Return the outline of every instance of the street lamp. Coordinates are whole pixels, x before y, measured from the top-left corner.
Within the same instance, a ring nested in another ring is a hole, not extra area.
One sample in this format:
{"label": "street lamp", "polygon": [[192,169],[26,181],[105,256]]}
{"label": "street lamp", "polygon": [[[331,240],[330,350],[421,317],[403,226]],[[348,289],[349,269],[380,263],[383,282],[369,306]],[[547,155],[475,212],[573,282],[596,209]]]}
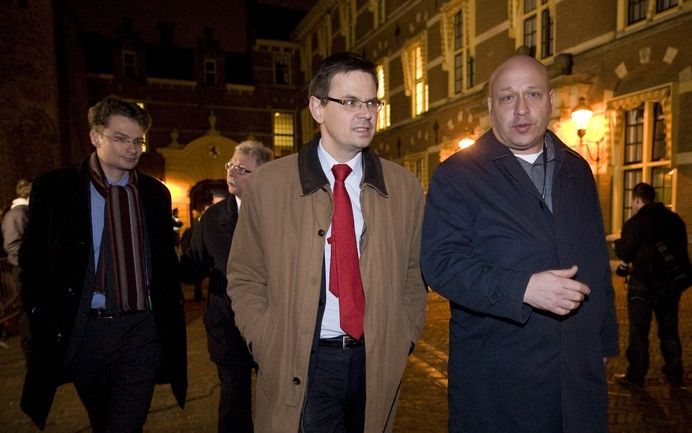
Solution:
{"label": "street lamp", "polygon": [[572,110],[571,115],[577,129],[577,133],[580,139],[580,145],[582,142],[583,138],[586,134],[586,130],[593,115],[593,112],[590,106],[587,105],[584,97],[580,97],[578,105]]}
{"label": "street lamp", "polygon": [[459,149],[464,149],[474,144],[475,140],[472,135],[469,131],[468,127],[465,127],[462,135],[460,140],[458,142]]}
{"label": "street lamp", "polygon": [[[586,101],[584,97],[580,97],[578,105],[572,109],[571,115],[576,127],[580,142],[580,146],[586,146],[587,151],[590,159],[596,162],[597,171],[600,159],[600,145],[603,138],[602,138],[597,141],[592,141],[590,142],[583,139],[585,135],[591,119],[593,115],[593,112],[590,106],[586,104]],[[596,158],[592,154],[588,143],[596,143]]]}
{"label": "street lamp", "polygon": [[469,136],[464,136],[460,141],[459,139],[458,145],[460,149],[463,149],[472,145],[475,143],[475,140]]}

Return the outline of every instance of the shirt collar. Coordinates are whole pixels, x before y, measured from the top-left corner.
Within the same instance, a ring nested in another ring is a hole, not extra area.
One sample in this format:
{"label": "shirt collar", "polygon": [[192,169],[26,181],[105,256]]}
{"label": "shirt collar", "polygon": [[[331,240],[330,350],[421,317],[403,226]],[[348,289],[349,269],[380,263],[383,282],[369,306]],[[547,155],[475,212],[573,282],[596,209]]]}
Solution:
{"label": "shirt collar", "polygon": [[[324,148],[322,144],[322,140],[320,139],[317,150],[319,160],[321,166],[331,185],[334,183],[334,176],[331,170],[333,166],[340,163],[331,156]],[[362,160],[362,152],[358,152],[355,157],[345,163],[352,169],[353,178],[361,179],[363,171]]]}

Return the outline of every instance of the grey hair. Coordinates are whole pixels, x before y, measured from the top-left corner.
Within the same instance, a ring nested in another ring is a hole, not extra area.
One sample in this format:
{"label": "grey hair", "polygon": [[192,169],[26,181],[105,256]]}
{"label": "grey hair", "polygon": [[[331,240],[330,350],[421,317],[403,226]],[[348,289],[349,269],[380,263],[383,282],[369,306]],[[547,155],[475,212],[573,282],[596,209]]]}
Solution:
{"label": "grey hair", "polygon": [[244,155],[250,155],[255,157],[258,166],[273,159],[274,157],[272,150],[267,147],[260,142],[256,140],[245,140],[238,144],[235,149],[235,152],[238,152]]}

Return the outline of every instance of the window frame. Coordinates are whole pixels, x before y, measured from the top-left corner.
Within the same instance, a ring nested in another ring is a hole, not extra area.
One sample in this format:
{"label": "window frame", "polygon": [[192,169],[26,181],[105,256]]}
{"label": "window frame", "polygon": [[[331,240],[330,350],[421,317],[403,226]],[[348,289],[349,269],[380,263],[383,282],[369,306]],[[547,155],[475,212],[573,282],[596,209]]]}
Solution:
{"label": "window frame", "polygon": [[[296,125],[294,113],[289,111],[274,111],[272,115],[272,139],[274,150],[274,156],[279,157],[284,156],[294,152],[296,144],[295,139]],[[280,118],[290,119],[290,129],[290,134],[279,129],[286,125],[280,125],[278,121]],[[280,143],[281,139],[286,139],[290,137],[290,145]]]}
{"label": "window frame", "polygon": [[[273,61],[273,84],[278,85],[292,85],[291,58],[290,53],[282,52],[275,52],[272,57]],[[286,71],[286,82],[281,81],[277,78],[279,78],[279,66],[285,66]]]}
{"label": "window frame", "polygon": [[382,26],[386,23],[387,16],[386,15],[387,10],[386,7],[386,0],[369,0],[369,9],[373,16],[374,28],[378,28]]}
{"label": "window frame", "polygon": [[427,151],[423,151],[421,152],[411,153],[404,155],[404,167],[414,174],[421,184],[423,188],[423,190],[427,192],[428,188],[428,173],[429,169],[428,156],[429,155]]}
{"label": "window frame", "polygon": [[[378,82],[377,94],[377,98],[385,103],[381,110],[377,114],[377,125],[376,130],[379,131],[388,128],[391,124],[391,107],[389,103],[389,90],[388,86],[389,82],[389,64],[388,59],[384,58],[376,63],[376,70]],[[379,76],[381,72],[382,77]]]}
{"label": "window frame", "polygon": [[416,118],[429,110],[429,88],[427,80],[427,64],[426,41],[425,32],[419,36],[408,42],[402,52],[402,65],[404,76],[405,94],[410,97],[411,106],[410,110],[412,118]]}
{"label": "window frame", "polygon": [[[618,32],[627,32],[644,28],[656,21],[667,18],[677,13],[683,6],[686,0],[670,0],[666,6],[661,8],[661,1],[667,0],[618,0],[617,9],[617,28]],[[643,16],[634,21],[630,20],[630,6],[632,6],[632,2],[637,2],[637,6],[642,6]],[[669,3],[676,2],[673,4]]]}
{"label": "window frame", "polygon": [[345,45],[347,50],[352,50],[356,43],[356,16],[357,18],[356,4],[355,0],[344,0],[339,7],[339,15],[340,33],[345,39]]}
{"label": "window frame", "polygon": [[441,36],[443,43],[442,69],[448,72],[448,96],[452,97],[462,95],[467,91],[475,86],[475,63],[473,55],[473,46],[472,41],[474,32],[472,28],[474,24],[471,18],[473,11],[473,5],[469,2],[460,4],[456,2],[452,2],[442,7]]}
{"label": "window frame", "polygon": [[[510,20],[509,36],[515,39],[515,48],[525,47],[529,50],[528,54],[540,60],[552,58],[555,54],[556,39],[557,33],[555,30],[555,4],[557,0],[515,0],[510,8]],[[531,19],[535,20],[532,29],[534,37],[533,45],[527,45],[527,32],[526,23]],[[548,19],[546,25],[546,15]],[[529,6],[531,3],[533,7]]]}
{"label": "window frame", "polygon": [[[663,86],[623,96],[610,101],[607,104],[614,120],[613,177],[612,227],[614,232],[619,231],[624,223],[631,215],[631,189],[637,182],[648,182],[657,190],[658,199],[671,208],[675,208],[675,190],[677,171],[673,166],[672,145],[673,127],[671,109],[671,98],[672,90],[670,85]],[[628,122],[628,114],[640,109],[643,106],[641,123]],[[663,141],[665,148],[660,158],[653,152]],[[628,158],[626,154],[628,150],[635,157]],[[655,110],[660,105],[660,114]],[[635,146],[641,146],[641,148],[632,150]]]}

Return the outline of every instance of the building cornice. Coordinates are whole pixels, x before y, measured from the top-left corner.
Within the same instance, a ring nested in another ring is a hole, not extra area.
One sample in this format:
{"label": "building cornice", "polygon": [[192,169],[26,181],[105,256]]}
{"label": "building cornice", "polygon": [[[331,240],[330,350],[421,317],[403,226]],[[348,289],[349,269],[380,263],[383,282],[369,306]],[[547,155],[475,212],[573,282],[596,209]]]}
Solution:
{"label": "building cornice", "polygon": [[293,31],[290,36],[292,40],[297,41],[305,39],[309,34],[327,14],[339,7],[339,0],[320,0],[307,14],[304,18]]}

